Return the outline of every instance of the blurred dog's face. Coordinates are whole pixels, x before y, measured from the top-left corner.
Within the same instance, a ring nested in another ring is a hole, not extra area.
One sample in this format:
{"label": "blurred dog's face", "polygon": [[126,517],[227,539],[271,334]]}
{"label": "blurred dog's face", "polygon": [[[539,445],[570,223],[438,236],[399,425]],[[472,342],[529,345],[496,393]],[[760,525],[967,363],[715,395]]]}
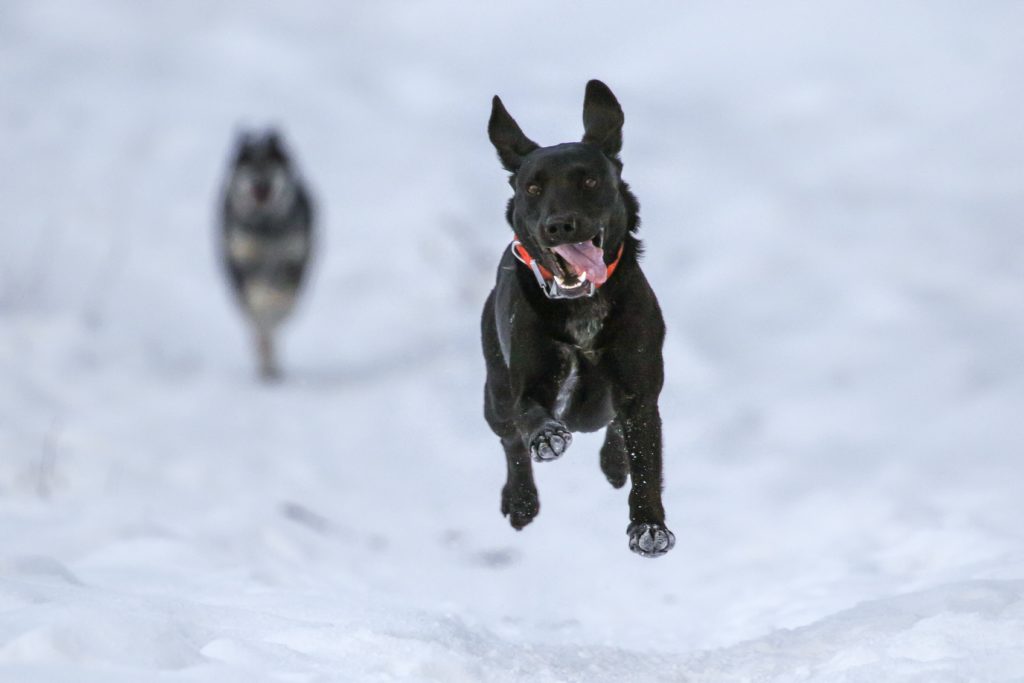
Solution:
{"label": "blurred dog's face", "polygon": [[243,134],[239,140],[228,191],[232,208],[240,214],[248,215],[265,213],[271,214],[286,210],[290,207],[295,195],[294,181],[289,159],[277,133],[270,132],[262,135]]}
{"label": "blurred dog's face", "polygon": [[489,134],[504,167],[512,173],[510,182],[515,192],[509,206],[509,220],[526,249],[549,270],[564,291],[586,287],[588,295],[607,278],[606,255],[615,253],[627,234],[627,208],[621,192],[621,164],[617,156],[621,146],[622,111],[610,90],[598,81],[588,84],[584,105],[584,141],[541,147],[525,136],[498,98],[494,98]]}

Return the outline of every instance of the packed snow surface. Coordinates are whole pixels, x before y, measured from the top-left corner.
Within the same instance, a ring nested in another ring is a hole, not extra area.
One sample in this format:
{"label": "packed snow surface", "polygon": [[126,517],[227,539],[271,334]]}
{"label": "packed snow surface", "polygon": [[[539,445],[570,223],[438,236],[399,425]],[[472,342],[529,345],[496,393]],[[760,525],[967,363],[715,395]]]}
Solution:
{"label": "packed snow surface", "polygon": [[[5,0],[0,22],[0,680],[22,683],[179,681],[709,681],[1024,681],[1024,28],[1024,5],[1015,2],[645,3],[174,2]],[[677,547],[653,562],[628,552],[626,491],[609,488],[597,466],[598,435],[580,435],[561,461],[536,466],[542,514],[519,534],[499,514],[502,450],[483,422],[477,316],[510,233],[502,218],[509,190],[484,128],[496,92],[529,135],[544,145],[578,139],[584,83],[595,76],[610,84],[625,108],[625,174],[642,203],[645,269],[666,311],[665,500]],[[251,347],[215,262],[214,211],[231,139],[239,124],[280,124],[317,199],[321,217],[315,277],[283,340],[287,381],[275,387],[256,382]]]}

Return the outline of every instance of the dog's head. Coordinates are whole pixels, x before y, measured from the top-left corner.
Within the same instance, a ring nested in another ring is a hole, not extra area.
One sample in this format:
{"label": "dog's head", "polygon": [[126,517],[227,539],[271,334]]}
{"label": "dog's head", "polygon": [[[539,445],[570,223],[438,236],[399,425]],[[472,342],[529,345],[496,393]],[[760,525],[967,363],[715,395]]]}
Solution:
{"label": "dog's head", "polygon": [[628,233],[636,225],[636,202],[621,177],[622,164],[618,157],[622,144],[623,111],[611,90],[602,81],[592,80],[587,84],[583,108],[584,135],[581,141],[541,147],[526,136],[505,108],[499,97],[494,96],[488,132],[502,164],[511,174],[510,183],[515,193],[508,206],[508,219],[523,245],[551,272],[562,287],[573,289],[587,281],[599,286],[607,277],[607,261],[613,260]]}
{"label": "dog's head", "polygon": [[291,207],[295,193],[295,182],[290,158],[278,132],[272,129],[262,132],[242,132],[237,139],[228,188],[228,198],[234,211],[244,215],[274,214],[282,212]]}

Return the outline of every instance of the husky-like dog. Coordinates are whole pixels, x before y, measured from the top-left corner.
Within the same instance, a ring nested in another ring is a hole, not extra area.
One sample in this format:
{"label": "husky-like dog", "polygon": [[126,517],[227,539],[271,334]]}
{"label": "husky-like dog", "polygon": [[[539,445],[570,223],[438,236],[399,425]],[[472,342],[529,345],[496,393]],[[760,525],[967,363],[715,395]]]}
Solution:
{"label": "husky-like dog", "polygon": [[274,333],[293,308],[297,294],[306,274],[312,246],[313,211],[310,199],[277,132],[271,130],[261,133],[241,133],[238,138],[234,157],[223,195],[221,248],[229,279],[237,299],[253,329],[261,377],[275,380],[280,374],[274,348]]}
{"label": "husky-like dog", "polygon": [[525,136],[497,96],[493,101],[488,133],[515,191],[505,214],[515,233],[499,264],[496,283],[482,311],[482,340],[487,369],[484,406],[486,421],[504,446],[508,477],[501,496],[501,510],[516,530],[530,523],[540,508],[530,460],[551,461],[563,455],[571,444],[572,432],[606,430],[599,463],[608,481],[618,489],[630,478],[628,538],[631,551],[652,558],[669,552],[676,539],[666,526],[662,499],[662,436],[658,400],[663,382],[662,348],[665,329],[658,302],[638,263],[638,202],[621,176],[623,110],[607,85],[594,79],[587,84],[583,110],[584,134],[582,141],[542,147]]}

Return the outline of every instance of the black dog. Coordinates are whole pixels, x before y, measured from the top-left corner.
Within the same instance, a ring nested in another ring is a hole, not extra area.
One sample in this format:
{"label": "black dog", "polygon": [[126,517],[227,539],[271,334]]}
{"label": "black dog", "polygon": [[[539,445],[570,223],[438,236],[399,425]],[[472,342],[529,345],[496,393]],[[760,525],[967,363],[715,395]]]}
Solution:
{"label": "black dog", "polygon": [[221,238],[222,254],[233,291],[254,332],[261,374],[266,379],[276,379],[280,373],[274,351],[274,333],[293,309],[300,286],[305,278],[312,247],[313,210],[309,196],[278,134],[274,130],[261,134],[244,133],[240,135],[230,173],[223,195],[221,219]]}
{"label": "black dog", "polygon": [[662,440],[658,399],[663,383],[662,347],[665,329],[658,302],[639,266],[638,203],[621,177],[622,109],[608,86],[594,79],[587,84],[583,113],[585,133],[581,142],[541,147],[525,136],[496,95],[487,131],[515,191],[505,213],[516,238],[501,260],[495,286],[485,304],[482,319],[482,340],[487,369],[484,417],[500,438],[507,458],[507,480],[502,492],[502,512],[517,530],[531,522],[540,509],[530,458],[544,462],[560,457],[572,442],[572,432],[607,428],[599,459],[603,473],[616,489],[631,478],[629,548],[648,558],[662,555],[674,546],[674,536],[666,526],[662,500]]}

